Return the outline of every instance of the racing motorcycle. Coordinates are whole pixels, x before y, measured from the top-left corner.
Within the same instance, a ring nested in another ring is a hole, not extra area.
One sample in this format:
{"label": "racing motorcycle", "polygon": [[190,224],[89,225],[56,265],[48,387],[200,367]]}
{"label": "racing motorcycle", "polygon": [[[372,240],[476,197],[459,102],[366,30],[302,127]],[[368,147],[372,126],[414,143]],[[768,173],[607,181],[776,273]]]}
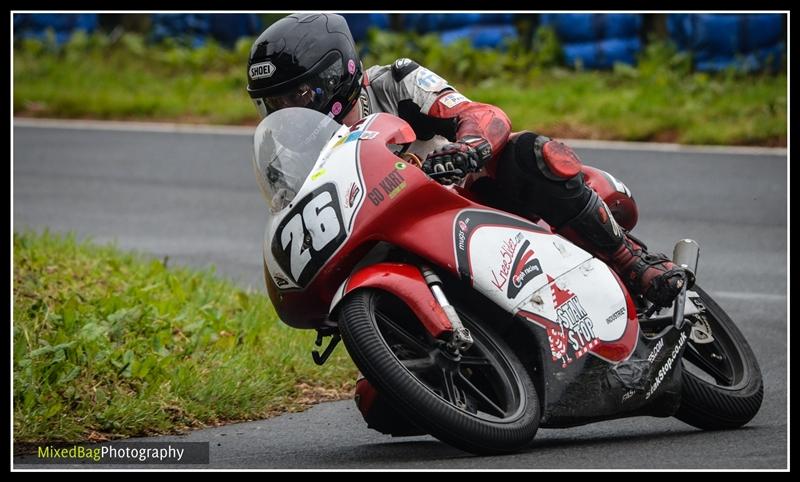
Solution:
{"label": "racing motorcycle", "polygon": [[[288,108],[274,112],[259,123],[254,136],[254,169],[269,209],[263,248],[264,271],[268,294],[281,320],[294,328],[317,330],[317,347],[330,336],[326,350],[313,352],[314,361],[323,365],[340,339],[362,375],[356,387],[356,401],[370,428],[395,436],[429,434],[464,451],[485,454],[519,451],[532,441],[539,427],[567,427],[623,417],[642,416],[674,417],[703,430],[741,427],[755,416],[762,402],[763,386],[759,365],[744,336],[717,303],[697,284],[683,290],[671,307],[657,307],[630,293],[608,265],[557,234],[542,220],[521,217],[482,204],[469,189],[437,182],[436,177],[447,173],[423,173],[418,158],[407,150],[417,138],[408,123],[387,113],[372,114],[349,128],[312,109]],[[584,165],[585,181],[603,198],[620,226],[630,234],[639,216],[629,188],[606,172]],[[696,275],[700,249],[694,240],[679,241],[672,259]]]}

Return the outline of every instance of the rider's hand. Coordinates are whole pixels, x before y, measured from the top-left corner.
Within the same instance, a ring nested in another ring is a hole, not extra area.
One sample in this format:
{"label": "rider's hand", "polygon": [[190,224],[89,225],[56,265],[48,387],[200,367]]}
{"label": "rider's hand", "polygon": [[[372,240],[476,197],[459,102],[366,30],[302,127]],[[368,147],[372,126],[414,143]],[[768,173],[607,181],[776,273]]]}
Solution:
{"label": "rider's hand", "polygon": [[468,173],[478,171],[491,156],[491,145],[487,140],[476,136],[467,136],[454,143],[449,143],[429,154],[423,164],[421,169],[434,179],[445,184],[457,183]]}

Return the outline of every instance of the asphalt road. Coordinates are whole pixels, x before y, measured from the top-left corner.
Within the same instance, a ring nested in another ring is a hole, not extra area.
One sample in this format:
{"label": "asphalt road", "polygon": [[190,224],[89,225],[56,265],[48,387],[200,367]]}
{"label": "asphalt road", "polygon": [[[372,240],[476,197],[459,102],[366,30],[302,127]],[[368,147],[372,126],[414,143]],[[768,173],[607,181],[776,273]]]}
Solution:
{"label": "asphalt road", "polygon": [[[383,468],[478,469],[762,468],[787,469],[787,159],[786,155],[597,149],[579,148],[584,162],[609,171],[630,186],[640,208],[640,221],[635,233],[654,249],[670,253],[674,241],[688,236],[701,244],[699,281],[735,319],[753,348],[764,374],[765,400],[757,417],[743,429],[724,432],[702,432],[674,419],[641,417],[557,430],[540,430],[534,445],[523,453],[500,457],[473,457],[428,437],[392,438],[369,430],[350,401],[321,404],[305,412],[266,420],[197,431],[182,437],[166,437],[158,440],[210,441],[211,468]],[[245,135],[110,131],[15,126],[13,150],[13,229],[31,228],[70,232],[102,242],[115,240],[121,248],[140,250],[175,264],[198,266],[215,265],[219,274],[264,292],[260,261],[265,209],[250,166],[251,138]],[[16,468],[29,467],[25,457],[15,457]]]}

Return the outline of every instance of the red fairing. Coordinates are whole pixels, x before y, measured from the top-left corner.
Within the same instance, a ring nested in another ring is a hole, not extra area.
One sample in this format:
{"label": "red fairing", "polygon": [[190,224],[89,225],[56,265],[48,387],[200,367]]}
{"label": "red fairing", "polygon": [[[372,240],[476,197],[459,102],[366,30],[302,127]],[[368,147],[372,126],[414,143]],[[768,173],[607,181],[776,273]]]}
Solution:
{"label": "red fairing", "polygon": [[[413,141],[413,131],[402,119],[386,114],[379,114],[368,121],[359,123],[358,127],[377,133],[376,137],[358,141],[358,163],[364,187],[364,197],[353,222],[352,232],[342,246],[303,289],[279,289],[265,269],[267,286],[279,317],[286,323],[297,328],[315,328],[326,319],[330,305],[336,291],[351,273],[353,268],[376,242],[385,241],[418,255],[435,265],[448,269],[457,275],[455,255],[452,242],[431,242],[432,239],[441,239],[444,233],[452,237],[454,219],[460,210],[478,206],[449,189],[444,188],[419,169],[395,156],[388,145]],[[417,305],[417,312],[433,333],[440,333],[445,329],[450,329],[449,321],[434,320],[432,315],[423,316],[424,312],[432,313],[430,306],[422,302],[433,298],[425,284],[427,299],[421,293],[409,294]]]}
{"label": "red fairing", "polygon": [[583,172],[585,184],[595,191],[607,205],[618,224],[628,231],[631,231],[637,223],[638,219],[638,208],[635,201],[631,195],[629,190],[621,182],[619,184],[624,192],[620,192],[620,188],[614,183],[608,173],[599,169],[589,166],[583,165],[580,170]]}
{"label": "red fairing", "polygon": [[455,95],[451,90],[440,95],[429,110],[429,115],[438,118],[457,118],[458,124],[456,134],[457,140],[466,136],[478,136],[484,138],[491,144],[493,156],[495,158],[505,145],[511,132],[511,123],[507,115],[499,108],[492,105],[464,100],[450,107],[445,104],[443,99]]}
{"label": "red fairing", "polygon": [[359,288],[378,288],[398,296],[414,313],[433,337],[438,338],[446,332],[452,331],[452,326],[442,308],[436,301],[418,268],[410,265],[398,263],[378,263],[362,269],[350,277],[345,288],[345,295]]}
{"label": "red fairing", "polygon": [[385,130],[388,134],[385,139],[385,144],[395,144],[399,145],[414,142],[416,139],[416,135],[411,126],[406,122],[399,118],[387,118],[385,119],[381,119],[381,128]]}

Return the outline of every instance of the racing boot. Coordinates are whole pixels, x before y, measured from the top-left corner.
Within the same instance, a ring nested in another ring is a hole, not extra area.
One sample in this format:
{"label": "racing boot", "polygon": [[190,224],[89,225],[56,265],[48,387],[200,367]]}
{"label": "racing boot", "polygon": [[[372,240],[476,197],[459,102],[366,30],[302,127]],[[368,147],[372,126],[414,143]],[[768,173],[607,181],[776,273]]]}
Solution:
{"label": "racing boot", "polygon": [[695,281],[688,271],[674,264],[666,255],[661,253],[651,254],[639,243],[623,231],[611,214],[609,208],[598,195],[587,187],[591,192],[588,203],[579,214],[558,229],[557,232],[577,244],[608,264],[617,273],[634,296],[641,295],[659,307],[669,307],[684,285],[689,282],[688,289]]}

